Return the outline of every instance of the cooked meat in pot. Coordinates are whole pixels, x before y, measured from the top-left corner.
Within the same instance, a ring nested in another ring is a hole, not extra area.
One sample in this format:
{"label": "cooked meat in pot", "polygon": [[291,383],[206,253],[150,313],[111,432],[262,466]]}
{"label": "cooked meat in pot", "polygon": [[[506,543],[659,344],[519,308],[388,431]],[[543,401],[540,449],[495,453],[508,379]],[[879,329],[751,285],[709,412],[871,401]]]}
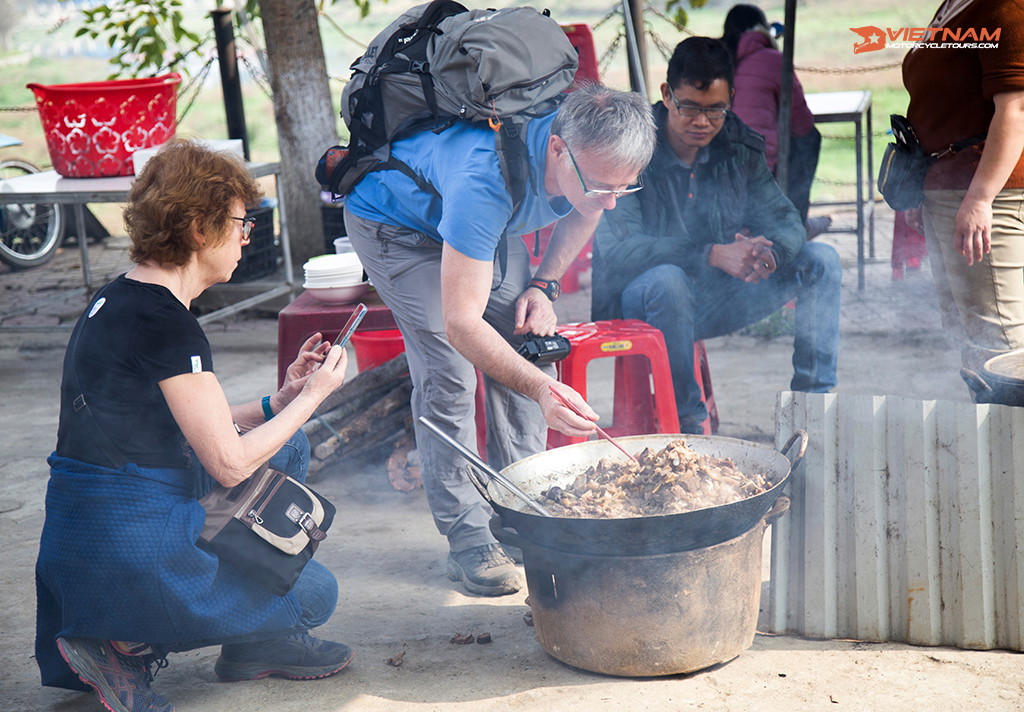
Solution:
{"label": "cooked meat in pot", "polygon": [[567,487],[553,487],[541,493],[544,505],[556,516],[584,518],[621,518],[673,514],[726,504],[757,495],[768,490],[772,485],[762,473],[742,474],[730,459],[699,455],[686,446],[685,440],[679,438],[657,452],[648,447],[638,455],[636,462],[606,457],[581,474]]}

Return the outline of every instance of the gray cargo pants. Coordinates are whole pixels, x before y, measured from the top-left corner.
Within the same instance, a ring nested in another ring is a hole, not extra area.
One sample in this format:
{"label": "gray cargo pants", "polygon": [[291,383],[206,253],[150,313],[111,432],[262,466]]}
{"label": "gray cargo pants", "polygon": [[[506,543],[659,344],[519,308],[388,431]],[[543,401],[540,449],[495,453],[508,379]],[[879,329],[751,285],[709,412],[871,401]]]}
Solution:
{"label": "gray cargo pants", "polygon": [[[473,365],[450,345],[444,331],[440,292],[441,244],[422,233],[357,217],[346,210],[345,220],[348,236],[377,292],[391,310],[403,336],[413,385],[412,408],[414,419],[426,414],[452,437],[476,451],[475,401],[476,371]],[[448,538],[453,553],[495,542],[487,526],[492,510],[468,478],[468,462],[416,423],[415,431],[426,495],[438,530]],[[545,449],[547,428],[539,407],[532,399],[486,377],[487,462],[497,469]],[[514,235],[508,239],[508,264],[503,282],[496,259],[494,285],[501,285],[491,293],[483,318],[515,348],[521,344],[524,337],[513,335],[516,300],[530,281],[529,253],[522,239]],[[545,367],[554,376],[554,366]]]}

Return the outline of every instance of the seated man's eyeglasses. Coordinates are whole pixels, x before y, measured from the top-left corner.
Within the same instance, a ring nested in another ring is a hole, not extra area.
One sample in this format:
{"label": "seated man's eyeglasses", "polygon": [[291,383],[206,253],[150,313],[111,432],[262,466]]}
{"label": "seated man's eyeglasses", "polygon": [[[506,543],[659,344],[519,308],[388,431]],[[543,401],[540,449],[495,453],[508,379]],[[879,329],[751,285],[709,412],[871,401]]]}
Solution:
{"label": "seated man's eyeglasses", "polygon": [[702,113],[712,122],[718,122],[725,119],[729,111],[729,107],[707,107],[677,100],[674,93],[670,92],[669,94],[679,114],[688,119],[694,119]]}
{"label": "seated man's eyeglasses", "polygon": [[643,183],[641,175],[637,177],[637,182],[620,189],[592,189],[588,187],[581,173],[577,163],[567,143],[563,141],[577,176],[583,189],[583,197],[590,198],[611,195],[617,198],[629,194],[637,192],[643,188]]}
{"label": "seated man's eyeglasses", "polygon": [[242,246],[250,244],[250,235],[256,223],[256,218],[251,216],[241,217],[242,218],[232,216],[231,219],[241,222],[242,224],[241,228],[242,232]]}

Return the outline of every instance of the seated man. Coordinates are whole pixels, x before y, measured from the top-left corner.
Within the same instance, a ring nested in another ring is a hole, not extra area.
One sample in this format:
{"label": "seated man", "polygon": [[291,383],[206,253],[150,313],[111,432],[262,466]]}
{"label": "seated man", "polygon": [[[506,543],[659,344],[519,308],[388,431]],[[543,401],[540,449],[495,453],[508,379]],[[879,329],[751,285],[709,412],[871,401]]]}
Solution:
{"label": "seated man", "polygon": [[707,415],[694,374],[693,341],[726,334],[762,319],[796,296],[793,391],[826,392],[836,385],[841,268],[837,252],[829,245],[808,242],[798,211],[780,190],[766,165],[764,140],[729,111],[732,96],[733,66],[727,49],[715,38],[691,37],[678,44],[669,63],[667,81],[661,85],[662,99],[654,108],[659,143],[643,178],[645,190],[620,198],[616,208],[605,213],[595,236],[592,315],[593,319],[637,318],[661,330],[665,336],[682,432],[698,433]]}

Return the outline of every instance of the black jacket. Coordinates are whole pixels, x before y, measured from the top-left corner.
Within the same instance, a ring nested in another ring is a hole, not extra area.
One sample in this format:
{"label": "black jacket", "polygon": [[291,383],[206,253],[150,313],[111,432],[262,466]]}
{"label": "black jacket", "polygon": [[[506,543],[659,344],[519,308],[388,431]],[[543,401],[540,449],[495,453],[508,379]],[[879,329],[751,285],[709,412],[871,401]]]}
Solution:
{"label": "black jacket", "polygon": [[693,179],[666,141],[667,109],[659,102],[653,107],[658,130],[658,143],[653,157],[643,176],[645,187],[637,193],[620,198],[614,211],[606,211],[595,234],[593,265],[592,319],[621,318],[621,293],[631,281],[650,268],[663,264],[677,264],[695,279],[712,268],[706,263],[711,244],[731,243],[745,227],[751,235],[763,235],[772,242],[779,270],[791,262],[807,239],[798,211],[781,191],[766,164],[764,139],[730,112],[720,133],[701,151],[692,171]]}

